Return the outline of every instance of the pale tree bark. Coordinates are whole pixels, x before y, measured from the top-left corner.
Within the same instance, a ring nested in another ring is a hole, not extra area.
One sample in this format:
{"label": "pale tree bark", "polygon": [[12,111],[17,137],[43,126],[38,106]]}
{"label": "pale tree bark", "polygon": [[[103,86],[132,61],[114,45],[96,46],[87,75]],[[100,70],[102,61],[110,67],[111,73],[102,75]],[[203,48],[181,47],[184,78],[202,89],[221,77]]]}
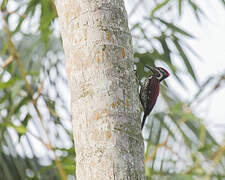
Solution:
{"label": "pale tree bark", "polygon": [[127,16],[123,0],[56,0],[56,4],[59,17],[60,26],[66,58],[66,68],[71,94],[71,103],[73,130],[76,154],[76,175],[78,180],[140,180],[145,179],[144,164],[144,147],[141,133],[140,108],[138,93],[138,87],[133,67],[133,54],[131,36],[128,27]]}

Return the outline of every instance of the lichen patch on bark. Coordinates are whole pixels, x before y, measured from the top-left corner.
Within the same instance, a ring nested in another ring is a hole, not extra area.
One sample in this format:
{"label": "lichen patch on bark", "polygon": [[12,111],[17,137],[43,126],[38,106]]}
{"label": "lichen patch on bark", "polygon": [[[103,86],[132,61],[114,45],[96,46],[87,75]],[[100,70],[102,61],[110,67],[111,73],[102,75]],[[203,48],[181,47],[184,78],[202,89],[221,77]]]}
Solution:
{"label": "lichen patch on bark", "polygon": [[112,136],[110,131],[109,130],[105,132],[106,138],[106,140],[109,140],[111,137]]}
{"label": "lichen patch on bark", "polygon": [[107,32],[107,40],[109,40],[110,42],[111,38],[111,33],[109,32]]}
{"label": "lichen patch on bark", "polygon": [[99,55],[97,55],[97,62],[99,65],[100,60]]}
{"label": "lichen patch on bark", "polygon": [[118,99],[117,101],[117,105],[120,106],[120,100]]}
{"label": "lichen patch on bark", "polygon": [[129,109],[130,106],[129,101],[126,97],[126,105]]}
{"label": "lichen patch on bark", "polygon": [[125,53],[125,49],[123,48],[122,47],[121,52],[122,58],[125,58],[126,57]]}
{"label": "lichen patch on bark", "polygon": [[92,96],[93,95],[93,91],[91,89],[91,85],[87,83],[84,83],[80,85],[81,93],[79,97],[80,98],[85,98],[87,96]]}
{"label": "lichen patch on bark", "polygon": [[98,110],[94,111],[93,115],[93,119],[95,120],[99,120],[100,119],[104,116],[107,116],[109,114],[109,110],[108,109],[104,109],[102,110]]}
{"label": "lichen patch on bark", "polygon": [[99,120],[102,116],[102,114],[98,112],[94,112],[94,120]]}
{"label": "lichen patch on bark", "polygon": [[104,60],[104,51],[102,49],[102,64]]}
{"label": "lichen patch on bark", "polygon": [[111,105],[114,110],[115,107],[115,103],[113,101]]}

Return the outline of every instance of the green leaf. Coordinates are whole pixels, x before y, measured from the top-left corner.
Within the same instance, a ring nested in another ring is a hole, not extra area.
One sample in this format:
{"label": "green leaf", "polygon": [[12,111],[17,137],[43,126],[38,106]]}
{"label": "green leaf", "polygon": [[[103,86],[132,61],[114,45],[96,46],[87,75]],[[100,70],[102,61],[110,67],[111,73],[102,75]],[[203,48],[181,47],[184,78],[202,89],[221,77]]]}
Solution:
{"label": "green leaf", "polygon": [[165,0],[165,1],[159,4],[152,10],[151,15],[152,16],[154,16],[154,13],[163,7],[164,7],[171,1],[169,0]]}
{"label": "green leaf", "polygon": [[149,143],[147,143],[147,147],[145,151],[145,159],[146,159],[150,151],[151,144]]}
{"label": "green leaf", "polygon": [[49,35],[53,32],[52,31],[50,28],[51,23],[54,19],[56,16],[54,6],[51,2],[50,0],[43,0],[39,1],[41,2],[41,14],[40,25],[39,29],[41,32],[42,39],[46,46],[47,46],[48,42]]}
{"label": "green leaf", "polygon": [[22,120],[22,124],[26,127],[28,122],[31,118],[31,115],[28,113],[25,117],[23,121]]}
{"label": "green leaf", "polygon": [[201,94],[204,90],[204,89],[208,87],[208,85],[211,81],[215,79],[215,77],[211,76],[200,86],[200,87],[199,91],[196,93],[192,101],[190,102],[194,102]]}
{"label": "green leaf", "polygon": [[137,23],[131,27],[130,31],[132,31],[140,26],[140,23]]}
{"label": "green leaf", "polygon": [[178,7],[179,5],[179,16],[183,15],[182,14],[182,4],[183,0],[179,0],[178,4],[179,3]]}
{"label": "green leaf", "polygon": [[164,117],[165,119],[166,114],[162,112],[158,112],[160,113],[155,113],[154,116],[155,117],[160,121],[162,127],[164,127],[168,132],[170,136],[171,134],[171,137],[175,140],[176,139],[174,133],[171,131],[169,126],[164,122]]}
{"label": "green leaf", "polygon": [[15,125],[11,122],[4,122],[0,125],[3,125],[5,127],[11,127],[15,129],[19,134],[25,134],[26,132],[26,127],[22,125],[18,126]]}
{"label": "green leaf", "polygon": [[13,103],[10,107],[10,109],[6,119],[9,121],[13,115],[17,114],[23,105],[25,105],[29,102],[30,98],[30,97],[27,96],[23,98],[15,105]]}
{"label": "green leaf", "polygon": [[[37,6],[40,2],[37,0],[30,0],[28,4],[27,3],[27,7],[24,13],[26,16],[26,17],[30,17],[29,18],[33,16],[34,16],[35,11]],[[21,30],[21,26],[24,21],[26,18],[21,18],[20,17],[19,22],[14,32],[13,33],[13,34]]]}
{"label": "green leaf", "polygon": [[30,100],[30,98],[31,97],[27,96],[25,97],[16,105],[14,110],[14,114],[18,113],[22,106],[27,104]]}
{"label": "green leaf", "polygon": [[171,64],[172,64],[170,54],[171,56],[171,50],[170,50],[166,41],[166,36],[164,34],[162,35],[161,36],[156,38],[157,39],[160,41],[162,47],[164,52],[162,56],[165,57],[162,59],[164,59],[166,63],[167,61]]}
{"label": "green leaf", "polygon": [[221,0],[221,1],[225,7],[225,0]]}
{"label": "green leaf", "polygon": [[8,92],[5,94],[4,95],[1,99],[0,97],[0,104],[7,100],[8,100],[9,96],[10,98],[10,93]]}
{"label": "green leaf", "polygon": [[2,10],[0,11],[5,11],[6,7],[8,3],[8,0],[3,0],[3,1],[0,8]]}
{"label": "green leaf", "polygon": [[24,126],[14,126],[14,129],[20,134],[25,134],[26,132],[26,127]]}
{"label": "green leaf", "polygon": [[13,98],[18,95],[18,94],[21,90],[24,85],[25,87],[25,83],[24,80],[16,80],[18,81],[14,81],[16,82],[14,83],[12,88],[11,89],[12,95],[11,93],[12,98]]}
{"label": "green leaf", "polygon": [[15,82],[16,82],[17,78],[11,78],[9,81],[5,82],[0,82],[0,90],[3,89],[12,87]]}
{"label": "green leaf", "polygon": [[202,60],[202,58],[190,45],[184,41],[183,41],[180,39],[179,39],[183,46],[188,50],[200,60]]}
{"label": "green leaf", "polygon": [[67,174],[73,174],[71,173],[75,172],[76,168],[76,166],[74,165],[63,165],[63,167]]}
{"label": "green leaf", "polygon": [[160,22],[164,24],[169,28],[175,32],[179,33],[188,37],[193,38],[194,38],[194,36],[180,28],[171,23],[166,22],[166,21],[161,19],[157,17],[154,18],[160,21]]}
{"label": "green leaf", "polygon": [[189,59],[187,57],[182,47],[179,42],[179,40],[175,37],[173,42],[175,45],[179,53],[183,60],[188,71],[197,84],[198,84],[198,82],[194,72],[191,64]]}
{"label": "green leaf", "polygon": [[191,0],[188,0],[188,3],[191,5],[192,9],[193,10],[197,20],[200,22],[200,19],[199,14],[201,14],[205,16],[204,12],[202,11],[198,5]]}
{"label": "green leaf", "polygon": [[[41,38],[40,35],[24,35],[23,39],[17,44],[18,48],[17,48],[21,59],[23,64],[23,66],[26,72],[30,72],[35,73],[38,75],[40,73],[40,69],[42,66],[42,60],[46,54],[46,51],[43,45],[43,42],[41,42]],[[14,65],[17,66],[17,65],[18,64]]]}

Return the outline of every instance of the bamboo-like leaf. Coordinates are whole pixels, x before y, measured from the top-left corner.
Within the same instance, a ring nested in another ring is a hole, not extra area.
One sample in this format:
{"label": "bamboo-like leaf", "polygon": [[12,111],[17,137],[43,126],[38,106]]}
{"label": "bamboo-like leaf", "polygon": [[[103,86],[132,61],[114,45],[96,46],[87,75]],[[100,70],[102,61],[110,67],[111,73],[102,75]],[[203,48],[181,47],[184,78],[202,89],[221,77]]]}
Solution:
{"label": "bamboo-like leaf", "polygon": [[192,54],[196,56],[198,60],[202,60],[202,58],[190,45],[184,41],[183,42],[180,38],[179,40],[185,48],[191,52]]}
{"label": "bamboo-like leaf", "polygon": [[140,23],[136,23],[136,24],[132,26],[130,30],[131,32],[135,29],[139,27],[140,27]]}
{"label": "bamboo-like leaf", "polygon": [[27,97],[22,98],[17,104],[13,105],[10,106],[10,110],[6,118],[8,121],[10,120],[12,116],[17,114],[22,106],[26,105],[30,100],[30,97],[26,96]]}
{"label": "bamboo-like leaf", "polygon": [[194,36],[180,28],[171,23],[169,23],[162,19],[157,17],[154,18],[160,21],[160,22],[164,24],[169,28],[175,32],[179,33],[186,36],[190,38],[194,38]]}
{"label": "bamboo-like leaf", "polygon": [[25,134],[26,132],[26,127],[24,126],[14,126],[13,128],[20,134]]}
{"label": "bamboo-like leaf", "polygon": [[157,120],[158,118],[161,124],[160,125],[165,128],[168,132],[169,136],[170,134],[171,136],[174,140],[176,139],[174,134],[170,129],[166,123],[164,122],[165,114],[166,113],[162,113],[158,112],[160,113],[155,113],[154,116],[155,118],[156,116]]}
{"label": "bamboo-like leaf", "polygon": [[12,87],[11,92],[12,99],[13,98],[15,98],[18,94],[19,93],[20,93],[23,88],[25,85],[25,84],[24,80],[19,80],[15,81],[15,82]]}
{"label": "bamboo-like leaf", "polygon": [[165,1],[157,5],[156,6],[152,11],[151,14],[151,16],[154,16],[154,13],[160,9],[166,6],[170,1],[171,0],[165,0]]}
{"label": "bamboo-like leaf", "polygon": [[188,2],[191,6],[195,15],[197,20],[200,22],[200,20],[199,13],[205,16],[204,12],[202,11],[198,5],[191,0],[188,0]]}
{"label": "bamboo-like leaf", "polygon": [[3,122],[1,125],[5,127],[11,127],[15,129],[19,134],[25,134],[26,132],[26,127],[22,125],[18,126],[17,126],[10,122]]}
{"label": "bamboo-like leaf", "polygon": [[216,78],[212,76],[210,76],[200,87],[199,91],[196,93],[192,101],[190,102],[196,102],[194,100],[198,99],[198,98],[205,89],[207,86],[208,88],[209,83],[212,83],[210,82]]}
{"label": "bamboo-like leaf", "polygon": [[51,2],[50,0],[40,0],[41,4],[41,13],[40,26],[39,28],[41,32],[42,39],[46,46],[47,46],[48,42],[49,36],[52,32],[51,28],[50,30],[50,25],[53,20],[56,16],[54,7],[52,6],[54,6]]}
{"label": "bamboo-like leaf", "polygon": [[221,0],[221,1],[225,7],[225,0]]}
{"label": "bamboo-like leaf", "polygon": [[14,34],[19,31],[21,30],[21,26],[24,21],[29,14],[31,16],[31,18],[34,14],[37,6],[40,2],[36,0],[30,0],[28,4],[27,5],[25,12],[24,11],[25,16],[24,18],[20,18],[19,21],[19,22],[16,28],[12,34]]}
{"label": "bamboo-like leaf", "polygon": [[191,64],[189,59],[187,57],[184,51],[177,38],[175,38],[173,42],[177,49],[179,53],[182,58],[182,60],[183,60],[188,71],[197,84],[198,84],[198,82],[194,72]]}
{"label": "bamboo-like leaf", "polygon": [[10,79],[9,81],[5,82],[0,82],[0,91],[1,89],[10,88],[12,85],[13,87],[13,85],[16,81],[16,79],[14,78]]}
{"label": "bamboo-like leaf", "polygon": [[25,126],[26,127],[28,122],[31,118],[31,115],[28,113],[25,117],[23,121],[22,122],[23,126]]}
{"label": "bamboo-like leaf", "polygon": [[182,14],[182,4],[183,0],[179,0],[178,3],[179,9],[178,7],[179,12],[179,16],[183,15]]}
{"label": "bamboo-like leaf", "polygon": [[146,159],[150,151],[151,144],[148,142],[147,145],[145,152],[145,159]]}
{"label": "bamboo-like leaf", "polygon": [[1,4],[0,10],[3,12],[4,12],[8,3],[8,0],[3,0]]}
{"label": "bamboo-like leaf", "polygon": [[157,38],[160,42],[164,52],[163,54],[165,62],[170,62],[168,63],[172,64],[170,55],[171,53],[171,51],[166,41],[166,37],[167,36],[163,35]]}

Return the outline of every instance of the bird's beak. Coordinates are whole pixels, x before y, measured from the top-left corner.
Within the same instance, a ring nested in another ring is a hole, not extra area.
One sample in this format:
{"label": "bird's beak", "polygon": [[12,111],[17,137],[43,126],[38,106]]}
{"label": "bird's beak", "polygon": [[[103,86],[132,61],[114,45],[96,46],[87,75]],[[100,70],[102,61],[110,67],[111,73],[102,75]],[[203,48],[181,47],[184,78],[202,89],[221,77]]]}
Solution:
{"label": "bird's beak", "polygon": [[148,65],[145,65],[145,67],[151,70],[154,75],[157,75],[158,73],[158,72],[155,68]]}

